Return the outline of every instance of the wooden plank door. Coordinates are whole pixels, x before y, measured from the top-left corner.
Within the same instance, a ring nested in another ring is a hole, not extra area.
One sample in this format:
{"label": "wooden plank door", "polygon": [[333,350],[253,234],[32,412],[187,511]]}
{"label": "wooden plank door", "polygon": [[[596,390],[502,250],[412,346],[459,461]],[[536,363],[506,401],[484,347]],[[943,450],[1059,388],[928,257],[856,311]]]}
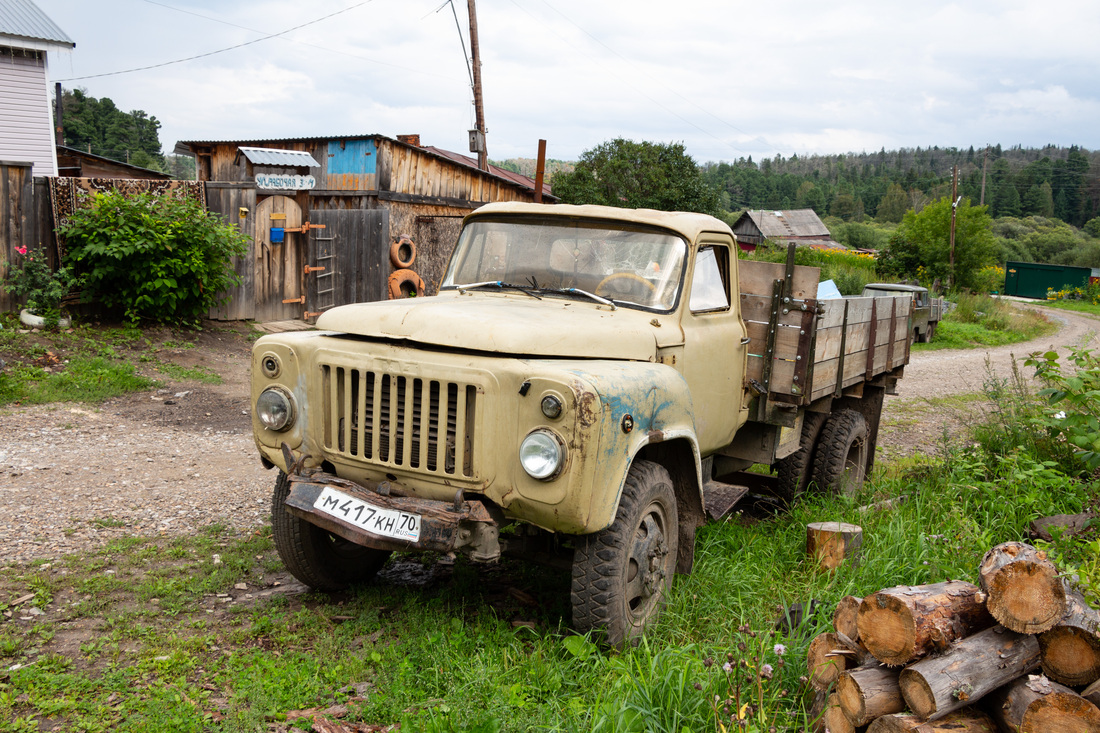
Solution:
{"label": "wooden plank door", "polygon": [[281,243],[272,241],[271,227],[298,228],[302,226],[302,211],[297,202],[289,197],[277,195],[266,198],[256,204],[254,224],[254,275],[253,280],[255,311],[255,319],[262,321],[301,319],[303,306],[302,296],[303,268],[305,261],[303,233],[285,233]]}
{"label": "wooden plank door", "polygon": [[325,229],[311,229],[308,262],[309,271],[306,275],[306,311],[311,318],[335,306],[351,303],[387,299],[389,236],[389,218],[387,210],[314,210],[311,223],[324,225]]}

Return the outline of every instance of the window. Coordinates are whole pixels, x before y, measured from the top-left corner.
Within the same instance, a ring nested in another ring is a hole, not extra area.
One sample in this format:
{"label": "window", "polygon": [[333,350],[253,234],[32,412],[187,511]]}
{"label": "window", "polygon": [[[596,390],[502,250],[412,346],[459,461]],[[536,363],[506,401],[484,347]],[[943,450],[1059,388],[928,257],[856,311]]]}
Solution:
{"label": "window", "polygon": [[723,247],[708,246],[698,250],[694,271],[689,302],[690,310],[694,312],[724,310],[730,307],[727,282],[728,264],[728,250]]}

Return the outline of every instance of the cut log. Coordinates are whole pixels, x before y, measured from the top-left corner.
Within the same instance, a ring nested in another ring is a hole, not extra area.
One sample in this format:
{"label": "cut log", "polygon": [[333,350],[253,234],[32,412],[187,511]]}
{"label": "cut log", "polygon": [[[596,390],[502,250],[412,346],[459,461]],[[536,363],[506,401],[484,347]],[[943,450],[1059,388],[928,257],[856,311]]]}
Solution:
{"label": "cut log", "polygon": [[981,593],[977,587],[963,581],[947,581],[941,583],[919,586],[901,586],[885,589],[864,598],[860,605],[857,623],[860,641],[876,659],[888,665],[903,665],[934,650],[943,651],[954,641],[991,626],[995,623],[986,610]]}
{"label": "cut log", "polygon": [[981,587],[987,595],[987,607],[994,618],[1005,627],[1020,633],[1038,634],[1052,628],[1065,613],[1065,584],[1058,574],[1057,568],[1047,559],[1046,554],[1025,543],[1019,542],[1006,542],[993,548],[984,556],[979,569]]}
{"label": "cut log", "polygon": [[811,642],[807,654],[807,667],[811,684],[815,689],[822,690],[826,689],[838,679],[841,673],[847,669],[856,667],[861,661],[857,652],[846,647],[834,633],[829,632],[817,635]]}
{"label": "cut log", "polygon": [[837,693],[833,693],[829,695],[822,718],[825,729],[829,733],[853,733],[864,730],[864,728],[858,728],[852,724],[844,713],[839,704]]}
{"label": "cut log", "polygon": [[1091,608],[1080,592],[1071,587],[1066,587],[1066,612],[1054,627],[1038,636],[1043,672],[1052,680],[1068,686],[1088,685],[1100,678],[1100,613]]}
{"label": "cut log", "polygon": [[867,733],[906,733],[911,730],[920,733],[997,733],[997,728],[992,718],[984,712],[972,707],[968,707],[953,712],[939,720],[928,722],[911,713],[901,713],[886,715],[876,719],[867,729]]}
{"label": "cut log", "polygon": [[834,570],[847,560],[851,560],[854,564],[858,562],[862,540],[862,529],[857,525],[840,522],[816,522],[807,525],[807,555],[812,556],[823,570]]}
{"label": "cut log", "polygon": [[1024,733],[1094,733],[1100,730],[1100,709],[1070,689],[1041,675],[1030,675],[1020,678],[990,694],[987,709],[1003,730]]}
{"label": "cut log", "polygon": [[1082,697],[1100,708],[1100,680],[1098,680],[1091,684],[1081,692]]}
{"label": "cut log", "polygon": [[906,707],[898,681],[900,670],[879,665],[845,670],[837,680],[836,692],[840,706],[853,726],[864,726],[880,716],[903,711]]}
{"label": "cut log", "polygon": [[1039,664],[1039,644],[1034,636],[1024,635],[996,626],[960,640],[945,654],[926,658],[914,663],[901,672],[899,680],[901,691],[911,711],[922,718],[935,720],[968,705],[1017,678],[1037,668]]}
{"label": "cut log", "polygon": [[834,613],[833,620],[835,630],[846,635],[851,640],[858,641],[858,612],[861,599],[849,595],[841,598]]}
{"label": "cut log", "polygon": [[824,713],[830,694],[824,690],[814,690],[811,686],[813,693],[812,702],[809,708],[809,717],[812,727],[814,733],[825,733],[825,726]]}

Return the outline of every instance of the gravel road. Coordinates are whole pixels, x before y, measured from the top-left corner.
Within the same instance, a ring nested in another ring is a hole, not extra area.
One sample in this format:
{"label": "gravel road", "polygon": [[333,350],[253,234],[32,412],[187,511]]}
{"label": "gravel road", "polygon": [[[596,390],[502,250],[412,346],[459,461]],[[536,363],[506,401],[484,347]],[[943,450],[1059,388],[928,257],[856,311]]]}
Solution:
{"label": "gravel road", "polygon": [[[133,535],[186,535],[215,522],[248,533],[267,520],[274,473],[260,467],[250,432],[248,395],[249,340],[240,337],[201,355],[181,353],[181,357],[197,358],[224,378],[223,385],[171,383],[154,392],[134,393],[93,408],[75,405],[37,406],[0,411],[0,507],[0,563],[19,563],[97,548],[112,540]],[[980,391],[987,374],[986,361],[1002,377],[1010,375],[1012,359],[1036,350],[1097,343],[1100,321],[1076,314],[1056,312],[1050,316],[1061,322],[1059,333],[1029,343],[984,350],[922,352],[914,354],[896,397],[887,397],[881,441],[883,457],[933,449],[946,428],[955,432],[967,417],[929,404],[929,399]]]}

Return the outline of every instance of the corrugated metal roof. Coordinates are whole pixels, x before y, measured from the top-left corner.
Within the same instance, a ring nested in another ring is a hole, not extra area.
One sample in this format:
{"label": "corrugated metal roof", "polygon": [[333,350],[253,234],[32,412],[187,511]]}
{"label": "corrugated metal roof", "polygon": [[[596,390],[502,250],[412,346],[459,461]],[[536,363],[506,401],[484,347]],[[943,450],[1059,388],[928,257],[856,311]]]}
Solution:
{"label": "corrugated metal roof", "polygon": [[7,36],[74,47],[75,43],[40,9],[30,0],[1,0],[0,5],[0,37]]}
{"label": "corrugated metal roof", "polygon": [[797,237],[819,237],[830,238],[830,233],[828,229],[812,209],[803,210],[763,211],[750,211],[746,213],[764,236],[768,238]]}
{"label": "corrugated metal roof", "polygon": [[309,152],[280,149],[249,147],[242,146],[237,149],[254,165],[288,166],[297,166],[320,167],[320,163],[315,160]]}
{"label": "corrugated metal roof", "polygon": [[[477,159],[469,156],[431,146],[419,146],[424,150],[431,152],[448,160],[479,170]],[[490,163],[489,172],[498,177],[506,179],[522,187],[534,190],[535,183],[533,179],[518,173],[501,168]],[[550,185],[544,181],[543,186],[543,197],[552,197]]]}

